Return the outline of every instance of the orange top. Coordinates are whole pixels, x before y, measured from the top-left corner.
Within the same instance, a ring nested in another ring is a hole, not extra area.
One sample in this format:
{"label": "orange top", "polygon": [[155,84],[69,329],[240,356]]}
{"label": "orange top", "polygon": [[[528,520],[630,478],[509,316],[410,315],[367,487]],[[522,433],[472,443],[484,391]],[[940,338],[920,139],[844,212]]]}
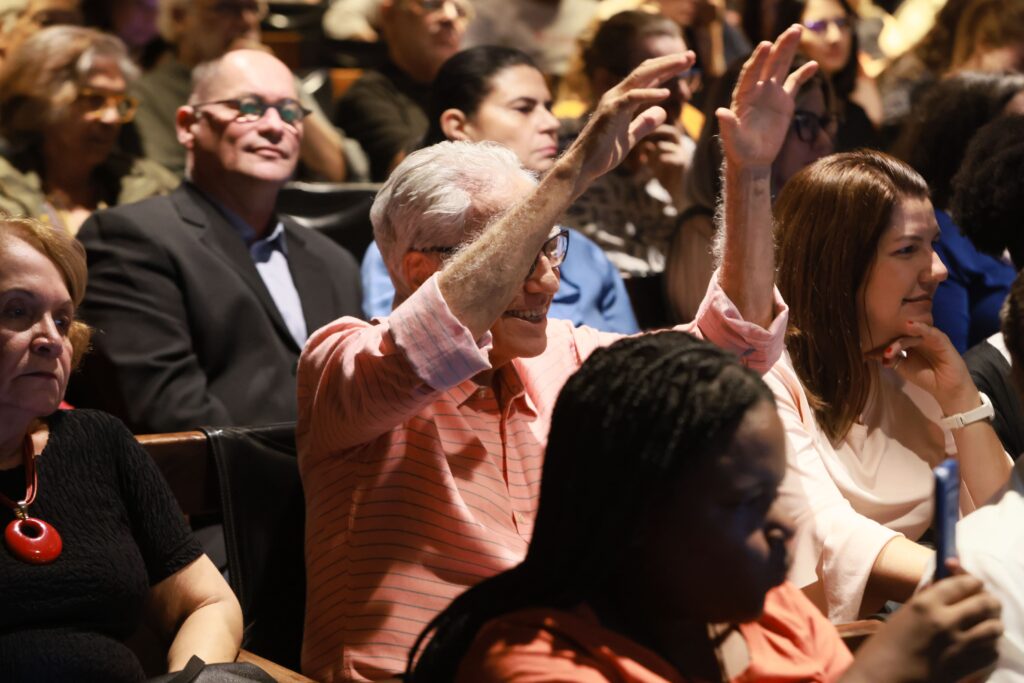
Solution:
{"label": "orange top", "polygon": [[[460,667],[457,683],[696,683],[682,675],[657,654],[619,634],[602,627],[591,610],[584,606],[570,612],[541,608],[521,610],[491,621],[482,628]],[[823,682],[837,680],[852,662],[852,656],[833,627],[799,589],[787,582],[767,593],[764,612],[759,621],[739,625],[749,651],[750,665],[733,683],[764,682]]]}

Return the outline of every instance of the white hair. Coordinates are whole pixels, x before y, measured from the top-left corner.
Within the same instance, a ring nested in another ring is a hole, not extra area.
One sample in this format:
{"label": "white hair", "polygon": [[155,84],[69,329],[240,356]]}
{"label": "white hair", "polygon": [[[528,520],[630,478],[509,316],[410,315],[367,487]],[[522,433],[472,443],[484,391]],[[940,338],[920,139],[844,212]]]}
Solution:
{"label": "white hair", "polygon": [[517,178],[533,184],[537,182],[535,175],[523,167],[517,156],[508,148],[493,142],[444,141],[409,154],[395,169],[377,194],[370,213],[376,242],[396,288],[407,288],[402,275],[401,262],[406,252],[418,248],[457,246],[464,242],[495,213],[510,207]]}

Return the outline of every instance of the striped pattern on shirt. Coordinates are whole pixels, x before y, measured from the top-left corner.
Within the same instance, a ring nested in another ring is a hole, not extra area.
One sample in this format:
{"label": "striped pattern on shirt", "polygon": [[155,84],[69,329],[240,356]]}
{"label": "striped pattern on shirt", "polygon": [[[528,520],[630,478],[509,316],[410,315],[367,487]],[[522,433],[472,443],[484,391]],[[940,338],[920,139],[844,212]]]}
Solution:
{"label": "striped pattern on shirt", "polygon": [[[464,589],[521,561],[529,541],[537,503],[547,431],[555,399],[565,381],[594,349],[619,337],[560,321],[548,320],[548,348],[537,358],[519,359],[499,371],[499,392],[475,384],[471,378],[487,368],[488,335],[476,341],[450,312],[433,277],[389,317],[370,323],[344,317],[313,334],[299,363],[297,441],[306,502],[307,605],[302,664],[304,673],[322,681],[377,680],[403,672],[408,650],[424,626]],[[706,307],[700,326],[713,339],[742,338],[743,344],[733,348],[755,358],[768,357],[785,324],[765,331],[741,320],[719,289],[723,304]]]}

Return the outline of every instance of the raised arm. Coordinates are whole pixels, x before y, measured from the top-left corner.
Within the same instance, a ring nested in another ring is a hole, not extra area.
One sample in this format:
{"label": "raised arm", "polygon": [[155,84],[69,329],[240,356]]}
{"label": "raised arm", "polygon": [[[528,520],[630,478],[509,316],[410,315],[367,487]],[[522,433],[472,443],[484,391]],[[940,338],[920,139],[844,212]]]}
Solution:
{"label": "raised arm", "polygon": [[439,278],[440,290],[455,316],[478,337],[487,331],[514,298],[554,223],[568,207],[595,179],[617,166],[637,142],[663,122],[667,114],[655,104],[668,96],[668,89],[656,87],[675,74],[688,68],[695,59],[692,51],[646,61],[602,97],[589,122],[575,142],[529,195],[485,229],[481,236],[455,256]]}
{"label": "raised arm", "polygon": [[766,328],[773,318],[774,258],[770,186],[771,166],[787,135],[795,105],[795,97],[801,87],[817,69],[816,62],[810,62],[787,76],[798,45],[801,28],[794,26],[782,34],[774,44],[764,42],[759,45],[743,67],[729,109],[721,108],[716,112],[720,126],[725,158],[723,239],[719,283],[745,319]]}

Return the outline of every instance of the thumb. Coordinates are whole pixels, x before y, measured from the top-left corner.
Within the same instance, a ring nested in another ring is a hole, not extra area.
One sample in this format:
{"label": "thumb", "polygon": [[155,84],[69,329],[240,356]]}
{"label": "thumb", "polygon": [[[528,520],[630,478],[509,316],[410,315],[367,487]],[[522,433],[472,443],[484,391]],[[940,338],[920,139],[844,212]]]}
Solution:
{"label": "thumb", "polygon": [[715,113],[717,118],[722,136],[727,139],[733,135],[738,125],[738,120],[735,114],[731,109],[724,107],[719,107]]}
{"label": "thumb", "polygon": [[659,106],[653,106],[644,110],[637,115],[630,124],[628,135],[629,144],[631,148],[636,145],[638,141],[652,132],[666,120],[667,115],[664,109]]}

